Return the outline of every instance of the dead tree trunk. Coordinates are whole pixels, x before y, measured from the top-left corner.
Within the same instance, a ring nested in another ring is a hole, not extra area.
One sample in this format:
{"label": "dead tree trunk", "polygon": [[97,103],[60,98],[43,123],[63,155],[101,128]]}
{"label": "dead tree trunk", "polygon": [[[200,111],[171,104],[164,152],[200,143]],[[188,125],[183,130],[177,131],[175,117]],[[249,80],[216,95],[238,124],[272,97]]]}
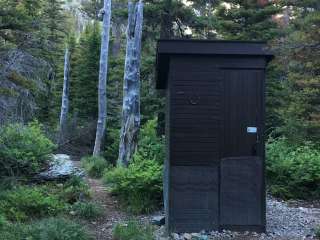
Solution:
{"label": "dead tree trunk", "polygon": [[59,145],[63,143],[66,133],[67,117],[69,109],[69,87],[70,67],[70,53],[68,48],[67,47],[65,52],[64,67],[64,74],[63,91],[62,95],[61,112],[60,116],[59,135]]}
{"label": "dead tree trunk", "polygon": [[101,44],[100,63],[99,77],[98,94],[98,117],[95,142],[93,154],[95,156],[100,155],[101,147],[104,137],[106,125],[107,111],[107,104],[106,91],[107,81],[108,61],[109,45],[110,31],[111,9],[111,0],[104,0],[104,8],[100,12],[103,17],[103,24]]}
{"label": "dead tree trunk", "polygon": [[141,43],[143,19],[143,4],[141,0],[135,5],[131,2],[129,2],[128,9],[129,11],[127,33],[127,42],[126,55],[124,79],[123,96],[122,125],[120,139],[119,154],[118,165],[127,166],[137,147],[137,141],[140,124],[140,72],[141,50]]}

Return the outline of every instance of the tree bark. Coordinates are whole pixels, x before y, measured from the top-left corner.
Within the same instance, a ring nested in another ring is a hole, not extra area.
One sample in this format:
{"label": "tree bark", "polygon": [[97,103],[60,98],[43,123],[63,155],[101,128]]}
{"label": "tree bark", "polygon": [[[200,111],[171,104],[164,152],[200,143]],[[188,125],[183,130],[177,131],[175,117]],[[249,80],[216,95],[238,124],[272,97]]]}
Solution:
{"label": "tree bark", "polygon": [[129,16],[128,16],[127,39],[126,56],[124,77],[123,98],[122,125],[120,138],[119,153],[118,165],[127,167],[137,147],[137,141],[140,125],[140,73],[141,51],[141,44],[143,20],[143,4],[141,0],[135,5],[131,2],[129,2],[128,7]]}
{"label": "tree bark", "polygon": [[67,47],[65,52],[64,67],[64,79],[63,86],[62,101],[61,105],[60,122],[59,128],[60,132],[59,140],[59,144],[62,144],[63,141],[66,133],[67,117],[69,109],[69,88],[70,82],[69,84],[70,72],[70,53],[68,48]]}
{"label": "tree bark", "polygon": [[103,24],[101,44],[100,63],[99,77],[98,94],[98,117],[95,142],[93,154],[95,156],[100,155],[101,147],[104,137],[106,125],[107,111],[107,102],[106,93],[107,79],[108,63],[109,45],[110,31],[111,9],[111,0],[104,0],[104,6],[101,12],[103,15]]}

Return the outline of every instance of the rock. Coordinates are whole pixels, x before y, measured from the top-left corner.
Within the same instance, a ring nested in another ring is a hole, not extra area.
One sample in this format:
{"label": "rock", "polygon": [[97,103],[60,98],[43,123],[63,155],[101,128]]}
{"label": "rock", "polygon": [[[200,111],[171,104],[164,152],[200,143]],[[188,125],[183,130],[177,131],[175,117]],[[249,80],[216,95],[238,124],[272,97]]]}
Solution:
{"label": "rock", "polygon": [[206,235],[200,235],[202,236],[198,239],[201,240],[208,240],[208,236]]}
{"label": "rock", "polygon": [[179,234],[175,233],[172,233],[172,238],[175,240],[180,240],[180,238]]}
{"label": "rock", "polygon": [[36,180],[44,181],[65,180],[73,176],[84,176],[84,172],[74,166],[73,162],[71,161],[70,156],[63,154],[57,154],[52,156],[52,160],[49,165],[49,168],[45,171],[38,174],[35,179]]}
{"label": "rock", "polygon": [[201,234],[199,233],[192,233],[191,236],[192,234],[192,239],[200,239],[201,238]]}
{"label": "rock", "polygon": [[187,240],[191,240],[192,239],[192,235],[188,233],[184,233],[183,235],[183,239]]}
{"label": "rock", "polygon": [[153,218],[152,216],[151,223],[154,225],[161,226],[165,224],[165,217],[163,216],[154,216]]}

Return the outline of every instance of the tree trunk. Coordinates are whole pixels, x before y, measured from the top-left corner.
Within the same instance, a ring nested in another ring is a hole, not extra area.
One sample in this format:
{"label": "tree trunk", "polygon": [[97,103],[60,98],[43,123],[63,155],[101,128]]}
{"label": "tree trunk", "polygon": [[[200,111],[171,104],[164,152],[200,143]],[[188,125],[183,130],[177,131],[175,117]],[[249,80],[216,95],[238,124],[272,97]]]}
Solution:
{"label": "tree trunk", "polygon": [[95,156],[99,155],[101,150],[101,146],[104,138],[105,130],[106,126],[107,108],[106,87],[107,83],[108,60],[109,46],[110,31],[111,9],[111,0],[104,0],[104,7],[101,13],[103,16],[103,24],[101,44],[100,65],[99,75],[98,98],[98,117],[95,142],[93,154]]}
{"label": "tree trunk", "polygon": [[59,145],[63,143],[66,133],[67,117],[69,109],[69,88],[70,82],[69,84],[70,72],[70,53],[68,48],[67,47],[65,52],[64,67],[64,79],[63,86],[62,101],[61,106],[60,123],[59,128],[60,132],[59,141]]}
{"label": "tree trunk", "polygon": [[123,99],[122,125],[120,139],[119,154],[118,165],[127,166],[136,149],[140,123],[140,73],[141,51],[142,25],[143,25],[143,4],[141,0],[134,6],[133,2],[129,2],[128,7],[129,16],[128,16],[127,39],[126,57],[125,66],[123,94],[124,94]]}

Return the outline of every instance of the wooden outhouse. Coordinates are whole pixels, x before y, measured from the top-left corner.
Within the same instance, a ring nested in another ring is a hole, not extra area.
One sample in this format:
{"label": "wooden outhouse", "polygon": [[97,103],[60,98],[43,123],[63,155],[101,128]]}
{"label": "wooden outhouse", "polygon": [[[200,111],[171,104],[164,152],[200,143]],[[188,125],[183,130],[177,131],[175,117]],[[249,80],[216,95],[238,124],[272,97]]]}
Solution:
{"label": "wooden outhouse", "polygon": [[265,49],[266,45],[260,42],[182,40],[159,40],[157,54],[157,89],[166,89],[166,139],[167,155],[165,163],[164,186],[164,198],[166,217],[166,227],[169,232],[197,232],[203,230],[218,230],[227,229],[239,231],[254,231],[261,232],[265,231],[266,219],[265,213],[266,209],[264,172],[265,164],[264,130],[265,108],[265,77],[266,65],[272,57]]}

